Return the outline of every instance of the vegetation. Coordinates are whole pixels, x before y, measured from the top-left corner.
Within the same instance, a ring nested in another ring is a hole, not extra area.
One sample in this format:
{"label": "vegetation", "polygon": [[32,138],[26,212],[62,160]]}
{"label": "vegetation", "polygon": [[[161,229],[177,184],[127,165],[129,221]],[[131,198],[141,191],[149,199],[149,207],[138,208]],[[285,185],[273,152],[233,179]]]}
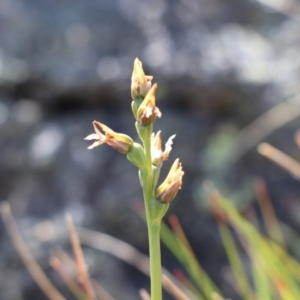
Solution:
{"label": "vegetation", "polygon": [[[82,229],[76,230],[71,216],[67,216],[67,223],[74,254],[74,261],[61,249],[56,250],[49,263],[60,276],[76,299],[92,300],[97,299],[113,299],[106,291],[89,277],[84,259],[81,243],[109,252],[135,266],[150,276],[151,284],[150,294],[144,289],[140,291],[141,299],[162,300],[162,286],[177,299],[221,300],[226,298],[198,262],[191,246],[176,216],[171,216],[169,220],[170,228],[162,220],[172,201],[181,187],[183,174],[182,167],[179,158],[175,160],[165,180],[157,187],[160,171],[172,148],[172,141],[175,136],[169,138],[163,151],[161,132],[153,133],[153,123],[157,117],[161,117],[161,113],[156,104],[157,84],[151,85],[152,76],[145,76],[140,60],[135,59],[131,85],[132,109],[136,121],[135,125],[141,144],[134,142],[132,138],[124,134],[115,132],[105,125],[97,121],[93,121],[94,133],[86,137],[86,140],[95,140],[90,149],[105,143],[126,156],[138,169],[140,181],[143,192],[149,241],[149,260],[130,245],[102,234]],[[300,263],[288,253],[282,230],[288,227],[280,223],[276,218],[265,182],[257,179],[254,186],[264,223],[264,234],[260,229],[254,212],[246,215],[240,212],[214,187],[212,182],[205,182],[204,187],[211,206],[228,259],[231,271],[227,279],[241,299],[250,300],[267,300],[276,299],[291,300],[300,299]],[[47,297],[52,300],[61,300],[65,298],[50,281],[33,257],[20,234],[12,215],[8,203],[1,205],[1,216],[16,250],[27,268]],[[299,178],[300,167],[299,163],[268,144],[261,144],[258,149],[261,154],[269,158]],[[181,273],[174,276],[161,268],[160,239],[166,245],[182,265],[186,273]],[[108,248],[101,248],[101,240],[105,239]],[[300,142],[298,133],[296,141]],[[138,259],[138,264],[133,258]]]}

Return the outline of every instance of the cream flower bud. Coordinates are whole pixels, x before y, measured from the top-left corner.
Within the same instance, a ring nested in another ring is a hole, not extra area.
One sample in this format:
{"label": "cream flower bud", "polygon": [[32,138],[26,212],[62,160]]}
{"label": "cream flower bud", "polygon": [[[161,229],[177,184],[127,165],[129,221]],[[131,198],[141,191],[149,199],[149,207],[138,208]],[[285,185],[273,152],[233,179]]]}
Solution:
{"label": "cream flower bud", "polygon": [[156,195],[157,199],[164,203],[168,203],[172,201],[176,195],[179,189],[181,189],[182,182],[182,178],[184,173],[182,170],[182,166],[178,159],[176,159],[173,164],[170,170],[168,175],[165,180],[158,188],[156,192]]}
{"label": "cream flower bud", "polygon": [[[127,135],[115,132],[105,125],[99,122],[95,121],[93,123],[93,128],[94,126],[95,133],[90,135],[85,138],[85,140],[98,140],[92,144],[92,145],[88,147],[88,149],[92,149],[95,147],[99,146],[104,143],[108,144],[110,146],[116,150],[123,154],[127,154],[134,143],[132,139]],[[101,129],[104,133],[104,134],[99,130]]]}
{"label": "cream flower bud", "polygon": [[153,76],[146,76],[143,70],[141,61],[137,58],[136,58],[134,62],[132,77],[131,82],[131,95],[133,99],[140,98],[138,97],[144,98],[147,94],[151,87],[151,81],[153,78]]}
{"label": "cream flower bud", "polygon": [[137,119],[143,126],[147,126],[151,124],[155,121],[156,117],[161,117],[161,113],[160,110],[156,106],[155,99],[156,101],[155,95],[157,88],[157,84],[154,84],[139,107],[137,111]]}
{"label": "cream flower bud", "polygon": [[152,133],[151,138],[151,148],[152,164],[158,167],[161,167],[163,162],[164,161],[168,159],[170,151],[172,150],[173,139],[174,139],[176,135],[173,135],[170,137],[165,145],[165,149],[166,150],[162,151],[162,146],[161,131],[158,131],[156,134]]}

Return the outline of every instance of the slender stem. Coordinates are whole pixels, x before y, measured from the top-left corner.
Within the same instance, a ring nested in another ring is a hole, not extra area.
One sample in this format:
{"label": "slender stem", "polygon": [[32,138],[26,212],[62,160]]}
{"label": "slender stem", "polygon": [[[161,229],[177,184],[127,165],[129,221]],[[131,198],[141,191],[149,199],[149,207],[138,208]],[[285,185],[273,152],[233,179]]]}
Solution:
{"label": "slender stem", "polygon": [[145,141],[144,142],[145,156],[147,172],[146,185],[146,195],[148,199],[148,203],[150,201],[153,195],[152,178],[152,162],[151,153],[151,149],[150,136],[149,139]]}
{"label": "slender stem", "polygon": [[151,201],[154,195],[152,183],[153,179],[152,167],[151,156],[151,152],[150,135],[148,139],[143,141],[144,143],[147,172],[143,177],[144,187],[144,196],[146,215],[148,231],[149,243],[150,268],[151,288],[151,300],[162,300],[162,292],[161,269],[161,264],[160,241],[160,220],[156,219],[152,221],[150,209]]}
{"label": "slender stem", "polygon": [[155,221],[153,221],[148,228],[149,236],[149,241],[150,263],[151,286],[151,299],[154,300],[161,300],[162,298],[162,287],[161,268],[161,264],[160,241],[160,220],[159,222]]}

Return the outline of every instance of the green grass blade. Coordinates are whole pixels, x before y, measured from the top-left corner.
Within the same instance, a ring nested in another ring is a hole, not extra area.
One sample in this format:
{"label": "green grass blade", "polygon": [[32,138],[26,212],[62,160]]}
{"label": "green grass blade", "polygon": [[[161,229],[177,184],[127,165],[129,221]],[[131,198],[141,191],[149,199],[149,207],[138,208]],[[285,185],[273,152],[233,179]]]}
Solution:
{"label": "green grass blade", "polygon": [[199,290],[203,295],[201,299],[210,299],[213,292],[221,294],[220,291],[200,265],[188,242],[186,238],[181,235],[177,234],[172,231],[165,225],[162,226],[161,236],[162,240],[187,271],[189,275],[197,286]]}
{"label": "green grass blade", "polygon": [[238,252],[233,238],[231,233],[228,227],[223,223],[219,222],[218,226],[221,238],[226,252],[232,269],[233,271],[239,292],[243,297],[244,300],[253,300],[252,292],[250,286],[249,282]]}
{"label": "green grass blade", "polygon": [[162,221],[161,228],[161,239],[163,242],[167,247],[173,254],[180,263],[183,264],[185,261],[185,259],[180,247],[178,247],[178,241],[175,235],[169,227],[163,222]]}
{"label": "green grass blade", "polygon": [[279,291],[281,298],[285,300],[300,299],[300,292],[299,287],[293,275],[284,261],[278,257],[278,255],[273,247],[277,245],[261,235],[250,223],[246,221],[230,203],[224,198],[220,196],[218,199],[218,204],[226,214],[230,223],[241,236],[246,239],[248,246],[259,258],[264,272],[266,272],[273,282],[275,288]]}
{"label": "green grass blade", "polygon": [[256,299],[273,300],[271,287],[270,285],[270,281],[266,272],[263,272],[258,260],[255,256],[256,255],[250,255],[252,262],[252,272],[254,285],[255,289]]}

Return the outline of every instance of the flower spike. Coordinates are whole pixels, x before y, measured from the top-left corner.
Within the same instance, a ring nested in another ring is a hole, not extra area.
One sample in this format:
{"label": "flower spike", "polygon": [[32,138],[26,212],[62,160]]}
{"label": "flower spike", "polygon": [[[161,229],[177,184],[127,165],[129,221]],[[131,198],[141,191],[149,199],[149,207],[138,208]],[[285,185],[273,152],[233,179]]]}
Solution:
{"label": "flower spike", "polygon": [[165,180],[158,188],[156,192],[156,195],[157,199],[164,203],[168,203],[172,201],[176,195],[179,189],[181,189],[182,182],[182,178],[184,174],[182,170],[182,166],[178,159],[176,159],[173,164],[170,170],[168,175]]}
{"label": "flower spike", "polygon": [[160,243],[160,234],[161,222],[169,207],[171,202],[177,194],[182,185],[182,178],[184,174],[180,160],[176,159],[171,167],[167,176],[158,188],[156,188],[163,162],[167,160],[172,149],[174,134],[169,138],[163,150],[161,131],[153,133],[153,124],[157,117],[161,117],[161,113],[158,107],[156,107],[156,96],[157,84],[152,85],[153,76],[146,76],[142,67],[141,61],[136,58],[133,65],[133,70],[131,80],[131,95],[132,99],[131,106],[135,120],[135,124],[137,132],[142,144],[136,143],[127,135],[115,132],[102,123],[95,121],[93,122],[94,132],[85,138],[87,140],[94,140],[93,144],[87,148],[92,149],[105,143],[123,154],[126,154],[127,159],[138,168],[140,182],[143,192],[146,219],[148,231],[148,237],[150,253],[151,297],[156,300],[162,300],[161,264]]}
{"label": "flower spike", "polygon": [[137,114],[137,118],[139,121],[143,126],[147,126],[151,124],[155,121],[156,117],[161,117],[161,113],[157,106],[156,105],[155,100],[155,96],[157,88],[157,84],[154,84],[143,101],[138,109]]}
{"label": "flower spike", "polygon": [[[115,132],[105,125],[99,122],[95,121],[93,123],[93,128],[94,126],[95,133],[92,134],[86,137],[85,140],[98,140],[92,144],[92,145],[88,147],[88,149],[92,149],[105,143],[107,144],[116,150],[123,154],[127,154],[132,146],[134,142],[133,141],[130,137],[124,134],[118,133]],[[99,130],[101,129],[104,133],[104,134]]]}

